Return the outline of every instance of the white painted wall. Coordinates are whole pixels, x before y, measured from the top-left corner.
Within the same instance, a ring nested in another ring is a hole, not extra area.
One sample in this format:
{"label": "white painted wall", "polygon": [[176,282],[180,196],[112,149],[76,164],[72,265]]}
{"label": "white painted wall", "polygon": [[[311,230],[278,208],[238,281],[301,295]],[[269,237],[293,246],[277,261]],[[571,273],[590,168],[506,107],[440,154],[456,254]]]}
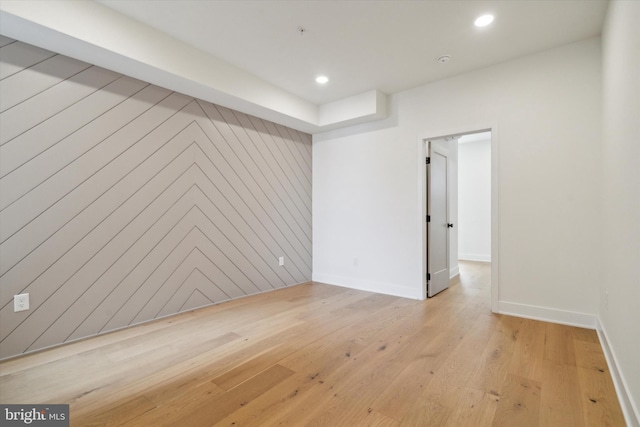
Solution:
{"label": "white painted wall", "polygon": [[[568,45],[396,94],[391,98],[390,117],[382,121],[314,135],[313,162],[314,280],[415,297],[420,297],[422,288],[422,227],[420,143],[418,138],[441,135],[441,129],[467,131],[491,122],[497,125],[493,135],[499,146],[499,190],[500,306],[503,311],[531,310],[542,317],[553,318],[569,313],[564,320],[583,322],[596,314],[600,240],[592,227],[601,220],[598,191],[600,170],[601,99],[600,42],[597,38]],[[355,256],[359,261],[356,267],[352,261]]]}
{"label": "white painted wall", "polygon": [[[458,258],[462,260],[480,261],[491,262],[491,139],[465,141],[465,137],[461,137],[458,149]],[[490,138],[490,133],[486,133],[486,137]]]}
{"label": "white painted wall", "polygon": [[602,224],[604,253],[602,278],[599,295],[600,299],[599,315],[604,334],[620,372],[621,384],[626,393],[618,393],[629,425],[640,425],[640,333],[638,329],[640,322],[640,24],[640,1],[611,1],[603,33],[603,137],[601,154],[603,165],[603,220]]}

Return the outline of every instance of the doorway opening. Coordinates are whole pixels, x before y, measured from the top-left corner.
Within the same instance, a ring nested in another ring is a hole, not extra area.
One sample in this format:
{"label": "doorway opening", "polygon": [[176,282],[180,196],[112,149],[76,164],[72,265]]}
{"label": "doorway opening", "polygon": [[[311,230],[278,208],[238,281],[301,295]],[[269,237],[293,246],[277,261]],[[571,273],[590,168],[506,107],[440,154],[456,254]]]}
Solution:
{"label": "doorway opening", "polygon": [[[491,308],[494,313],[498,311],[499,292],[498,271],[498,211],[497,136],[496,127],[492,126],[447,133],[430,133],[437,136],[420,137],[419,141],[421,150],[422,202],[424,283],[423,298],[430,297],[448,286],[448,282],[459,274],[459,259],[465,265],[476,262],[491,263]],[[430,222],[433,209],[437,207],[430,196],[440,191],[429,187],[439,182],[430,178],[431,166],[429,157],[433,155],[433,147],[438,147],[439,152],[445,151],[447,160],[447,181],[446,220],[438,219],[439,223]],[[447,284],[443,287],[442,283],[433,282],[434,274],[443,270],[442,259],[443,245],[446,245],[446,258]],[[446,228],[447,243],[443,243],[442,232]],[[436,245],[434,250],[429,250],[429,243]],[[438,238],[440,243],[435,243],[434,237]]]}
{"label": "doorway opening", "polygon": [[458,177],[457,187],[458,205],[458,260],[480,262],[491,262],[491,132],[483,132],[461,136],[458,140],[458,163],[457,167]]}

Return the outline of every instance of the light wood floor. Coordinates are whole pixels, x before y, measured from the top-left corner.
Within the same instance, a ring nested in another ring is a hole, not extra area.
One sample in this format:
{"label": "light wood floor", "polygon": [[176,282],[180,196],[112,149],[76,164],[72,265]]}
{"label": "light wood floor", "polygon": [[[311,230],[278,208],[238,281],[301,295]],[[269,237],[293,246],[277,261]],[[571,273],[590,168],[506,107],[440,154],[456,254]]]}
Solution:
{"label": "light wood floor", "polygon": [[479,263],[463,263],[460,278],[450,289],[425,302],[318,284],[308,284],[234,301],[0,363],[0,402],[5,403],[70,403],[72,425],[191,426],[490,426],[624,426],[624,422],[600,344],[594,331],[493,314],[489,312],[489,265]]}

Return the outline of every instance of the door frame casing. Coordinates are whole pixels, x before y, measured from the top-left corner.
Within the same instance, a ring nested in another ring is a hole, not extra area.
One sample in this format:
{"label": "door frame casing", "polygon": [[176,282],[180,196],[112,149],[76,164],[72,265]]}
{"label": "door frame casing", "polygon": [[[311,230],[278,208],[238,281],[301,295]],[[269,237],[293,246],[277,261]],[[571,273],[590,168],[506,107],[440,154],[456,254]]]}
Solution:
{"label": "door frame casing", "polygon": [[425,159],[428,155],[428,141],[443,138],[490,131],[491,135],[491,310],[495,313],[499,313],[499,285],[500,281],[499,256],[500,251],[499,230],[499,172],[498,168],[499,152],[499,135],[497,123],[480,123],[477,124],[446,129],[435,129],[422,132],[417,139],[417,158],[419,182],[419,209],[416,216],[419,221],[422,232],[421,259],[422,259],[421,278],[422,285],[421,296],[422,301],[427,298],[427,264],[426,260],[427,252],[427,227],[426,223],[427,207],[426,193],[427,189],[426,175],[427,171]]}

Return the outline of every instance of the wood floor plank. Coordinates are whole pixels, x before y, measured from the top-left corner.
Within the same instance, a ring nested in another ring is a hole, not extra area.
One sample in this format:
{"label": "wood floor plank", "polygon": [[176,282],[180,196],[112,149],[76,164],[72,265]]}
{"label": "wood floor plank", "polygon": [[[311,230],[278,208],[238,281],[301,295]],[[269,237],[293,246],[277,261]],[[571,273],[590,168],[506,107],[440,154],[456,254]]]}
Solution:
{"label": "wood floor plank", "polygon": [[477,371],[479,366],[481,366],[481,360],[479,356],[482,353],[494,331],[486,329],[479,321],[472,330],[467,334],[453,353],[445,360],[440,369],[436,370],[434,377],[427,387],[422,393],[422,398],[439,404],[444,407],[450,408],[454,407],[458,400],[461,392],[468,386],[469,380]]}
{"label": "wood floor plank", "polygon": [[86,427],[110,425],[124,425],[130,422],[134,419],[146,413],[155,409],[156,405],[144,396],[140,396],[134,399],[128,399],[101,410],[97,414],[86,417],[78,417],[74,413],[70,425],[75,426],[81,426]]}
{"label": "wood floor plank", "polygon": [[[409,334],[403,322],[389,324],[377,336],[371,337],[369,345],[335,371],[325,376],[320,372],[311,372],[309,376],[322,378],[323,383],[311,389],[302,397],[302,401],[309,402],[314,402],[315,406],[303,411],[291,411],[280,418],[290,424],[294,420],[301,425],[319,420],[338,422],[354,422],[361,417],[366,415],[378,393],[374,384],[389,383],[415,353],[415,348],[410,344],[420,339],[419,333]],[[379,366],[385,366],[385,369],[375,369]],[[421,317],[416,312],[415,317]],[[349,377],[349,382],[343,379]]]}
{"label": "wood floor plank", "polygon": [[[281,361],[283,365],[295,370],[296,374],[279,384],[269,393],[265,394],[220,422],[219,425],[234,425],[251,426],[284,425],[290,421],[295,420],[295,415],[286,420],[286,415],[292,412],[299,411],[305,412],[314,408],[317,404],[315,396],[322,395],[332,390],[332,386],[326,383],[328,377],[358,356],[365,346],[353,342],[349,328],[343,328],[334,333],[296,352],[292,356]],[[345,321],[349,324],[349,317]]]}
{"label": "wood floor plank", "polygon": [[588,341],[579,341],[577,340],[573,342],[576,359],[576,366],[583,368],[597,371],[601,373],[608,372],[608,366],[600,344]]}
{"label": "wood floor plank", "polygon": [[435,372],[450,355],[454,350],[458,341],[456,337],[451,336],[446,330],[439,332],[431,330],[433,337],[414,360],[409,363],[400,373],[379,395],[373,404],[374,408],[384,414],[400,422],[412,407],[420,394],[429,384]]}
{"label": "wood floor plank", "polygon": [[398,422],[381,414],[373,411],[370,407],[361,413],[354,413],[354,417],[348,417],[344,419],[336,419],[330,413],[325,413],[305,425],[305,427],[324,427],[328,426],[345,427],[354,427],[358,426],[365,427],[393,427],[398,426]]}
{"label": "wood floor plank", "polygon": [[[541,386],[539,382],[531,380],[512,374],[508,374],[503,388],[504,392],[498,403],[493,421],[491,426],[520,426],[525,427],[529,426],[534,427],[539,425],[540,401]],[[544,425],[555,425],[553,424],[541,424]]]}
{"label": "wood floor plank", "polygon": [[424,302],[316,283],[304,284],[243,298],[6,361],[0,362],[0,395],[3,403],[69,403],[72,426],[232,426],[255,427],[284,426],[417,426],[624,426],[624,420],[602,349],[594,331],[490,313],[490,266],[482,262],[461,262],[460,275],[447,290]]}
{"label": "wood floor plank", "polygon": [[624,425],[624,421],[618,400],[613,398],[616,394],[602,350],[598,342],[583,340],[575,340],[574,344],[576,352],[577,370],[581,393],[581,399],[583,407],[583,417],[585,426],[611,426]]}
{"label": "wood floor plank", "polygon": [[559,426],[584,426],[583,406],[578,376],[578,369],[574,366],[570,366],[547,360],[545,360],[541,395],[540,404],[540,425]]}
{"label": "wood floor plank", "polygon": [[599,340],[597,332],[594,330],[583,328],[576,327],[571,329],[572,334],[575,341],[583,341],[592,343],[599,344]]}
{"label": "wood floor plank", "polygon": [[544,358],[545,334],[546,325],[542,322],[528,319],[516,319],[520,325],[516,343],[508,370],[510,373],[518,375],[538,381],[542,381],[542,362]]}
{"label": "wood floor plank", "polygon": [[[327,319],[312,326],[306,324],[296,325],[276,335],[261,341],[259,348],[253,347],[243,359],[250,359],[245,362],[238,364],[220,376],[216,377],[213,381],[225,390],[229,390],[249,378],[267,368],[279,362],[287,356],[295,353],[297,349],[302,348],[316,340],[318,336],[325,336],[345,326],[345,315],[341,318]],[[369,305],[369,298],[363,299],[365,305]],[[255,353],[257,357],[250,356]],[[351,314],[355,316],[356,312]]]}
{"label": "wood floor plank", "polygon": [[417,403],[407,415],[403,419],[398,426],[405,427],[428,426],[431,427],[444,426],[452,410],[432,401],[420,399]]}
{"label": "wood floor plank", "polygon": [[500,395],[502,392],[502,388],[513,354],[520,331],[518,319],[505,316],[500,319],[500,322],[486,346],[481,356],[481,361],[473,377],[469,382],[469,386],[484,390],[485,392]]}
{"label": "wood floor plank", "polygon": [[[149,386],[162,387],[170,383],[170,387],[175,387],[177,381],[199,375],[199,371],[202,370],[203,362],[201,358],[194,358],[200,363],[193,364],[194,354],[215,355],[218,350],[236,341],[237,337],[233,334],[225,334],[224,336],[215,338],[193,345],[190,349],[193,353],[186,351],[178,353],[172,351],[170,346],[156,352],[157,363],[143,364],[151,358],[135,359],[124,364],[117,364],[112,371],[107,369],[102,378],[96,375],[91,381],[92,387],[89,392],[77,393],[66,400],[76,408],[75,415],[80,416],[97,413],[103,407],[119,401],[126,400],[126,396],[136,396],[154,389]],[[179,365],[182,369],[181,375],[176,378],[175,367]],[[191,370],[184,369],[185,364],[190,364]]]}
{"label": "wood floor plank", "polygon": [[191,414],[206,405],[211,405],[216,401],[225,395],[224,391],[211,382],[205,382],[195,386],[193,386],[180,395],[180,399],[174,399],[168,400],[154,409],[146,412],[131,420],[127,425],[136,426],[158,426],[187,425],[182,423],[182,419],[186,418],[187,414]]}
{"label": "wood floor plank", "polygon": [[235,411],[216,423],[216,425],[223,426],[236,426],[251,427],[256,426],[260,427],[274,425],[287,425],[287,423],[281,420],[276,423],[275,420],[280,419],[283,414],[285,414],[295,409],[303,411],[313,407],[313,402],[305,401],[301,398],[310,390],[325,381],[321,380],[297,373],[287,378],[273,387],[270,391],[259,396],[247,405]]}
{"label": "wood floor plank", "polygon": [[570,328],[560,324],[547,323],[546,326],[545,338],[544,359],[561,364],[572,366],[576,366],[574,346],[573,345],[573,334]]}
{"label": "wood floor plank", "polygon": [[293,371],[280,365],[275,365],[232,390],[221,395],[220,398],[213,401],[208,400],[203,402],[190,413],[180,413],[179,422],[183,425],[190,425],[194,426],[203,425],[211,425],[215,423],[237,409],[245,405],[258,396],[268,391],[276,384],[280,382],[294,373]]}
{"label": "wood floor plank", "polygon": [[499,399],[495,396],[485,392],[485,391],[472,388],[466,388],[460,398],[458,403],[449,416],[445,425],[449,427],[480,425],[491,425],[498,405]]}
{"label": "wood floor plank", "polygon": [[191,426],[212,425],[222,419],[230,413],[246,405],[256,397],[272,388],[276,384],[292,374],[292,371],[279,365],[275,365],[242,385],[229,392],[224,392],[211,382],[204,383],[192,392],[185,395],[182,399],[172,401],[167,405],[159,406],[158,410],[148,412],[132,421],[132,425],[146,426],[177,425]]}

